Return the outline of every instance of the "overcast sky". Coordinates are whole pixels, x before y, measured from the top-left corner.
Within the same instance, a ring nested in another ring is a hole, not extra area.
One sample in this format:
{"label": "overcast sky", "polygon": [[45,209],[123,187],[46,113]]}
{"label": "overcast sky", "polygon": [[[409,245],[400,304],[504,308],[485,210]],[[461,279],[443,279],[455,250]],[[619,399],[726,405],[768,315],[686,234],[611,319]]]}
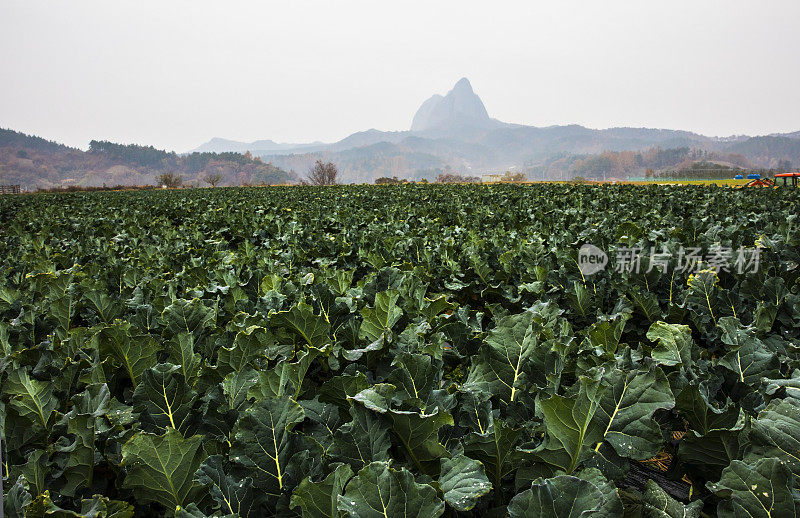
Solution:
{"label": "overcast sky", "polygon": [[800,4],[799,0],[656,1],[396,1],[177,1],[1,0],[0,15],[0,126],[85,148],[93,138],[186,151],[215,136],[240,140],[271,139],[281,142],[334,141],[364,129],[407,130],[418,106],[433,93],[446,93],[460,77],[467,76],[492,117],[505,121],[540,126],[576,123],[595,128],[626,126],[684,129],[710,135],[759,134],[800,130]]}

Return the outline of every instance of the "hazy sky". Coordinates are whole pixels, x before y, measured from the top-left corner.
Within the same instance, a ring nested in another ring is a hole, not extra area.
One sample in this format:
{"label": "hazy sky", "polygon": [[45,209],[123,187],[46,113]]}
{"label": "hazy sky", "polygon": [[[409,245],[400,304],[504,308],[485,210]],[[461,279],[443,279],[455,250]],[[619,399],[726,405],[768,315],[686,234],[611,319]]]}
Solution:
{"label": "hazy sky", "polygon": [[576,123],[591,127],[640,126],[691,130],[710,135],[759,134],[800,130],[800,4],[799,0],[587,1],[346,1],[137,1],[1,0],[0,15],[0,125],[84,148],[94,138],[186,151],[215,136],[248,141],[265,138],[283,142],[334,141],[364,129],[407,130],[417,107],[433,93],[446,93],[461,76],[468,77],[493,118],[537,126]]}

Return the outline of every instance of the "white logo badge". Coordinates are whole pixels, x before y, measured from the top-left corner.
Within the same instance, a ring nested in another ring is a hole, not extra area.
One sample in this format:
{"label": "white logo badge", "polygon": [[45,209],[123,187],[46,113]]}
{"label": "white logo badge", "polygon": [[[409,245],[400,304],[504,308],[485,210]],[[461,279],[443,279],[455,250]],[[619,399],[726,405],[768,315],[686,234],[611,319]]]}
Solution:
{"label": "white logo badge", "polygon": [[608,262],[608,257],[602,250],[595,246],[590,244],[583,244],[579,250],[578,257],[578,265],[579,269],[583,275],[588,276],[592,275],[604,269]]}

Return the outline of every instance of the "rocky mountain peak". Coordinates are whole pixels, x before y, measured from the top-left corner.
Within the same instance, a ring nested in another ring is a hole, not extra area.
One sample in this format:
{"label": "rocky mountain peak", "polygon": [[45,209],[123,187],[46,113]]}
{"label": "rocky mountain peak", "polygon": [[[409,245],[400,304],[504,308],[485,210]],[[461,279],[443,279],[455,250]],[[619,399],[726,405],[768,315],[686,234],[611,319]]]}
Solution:
{"label": "rocky mountain peak", "polygon": [[422,104],[415,115],[412,122],[411,131],[444,130],[452,130],[464,127],[479,127],[490,126],[492,122],[481,99],[474,92],[468,78],[461,78],[445,96],[436,94]]}

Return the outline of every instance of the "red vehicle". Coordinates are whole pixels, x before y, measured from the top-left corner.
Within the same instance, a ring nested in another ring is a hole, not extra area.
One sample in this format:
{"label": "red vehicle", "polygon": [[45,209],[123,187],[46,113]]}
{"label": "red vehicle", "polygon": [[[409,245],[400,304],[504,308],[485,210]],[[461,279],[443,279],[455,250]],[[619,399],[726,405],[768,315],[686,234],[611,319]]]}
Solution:
{"label": "red vehicle", "polygon": [[793,186],[797,187],[800,180],[800,172],[792,172],[790,173],[781,173],[775,174],[776,182],[778,178],[783,178],[783,185],[786,186],[790,178]]}

